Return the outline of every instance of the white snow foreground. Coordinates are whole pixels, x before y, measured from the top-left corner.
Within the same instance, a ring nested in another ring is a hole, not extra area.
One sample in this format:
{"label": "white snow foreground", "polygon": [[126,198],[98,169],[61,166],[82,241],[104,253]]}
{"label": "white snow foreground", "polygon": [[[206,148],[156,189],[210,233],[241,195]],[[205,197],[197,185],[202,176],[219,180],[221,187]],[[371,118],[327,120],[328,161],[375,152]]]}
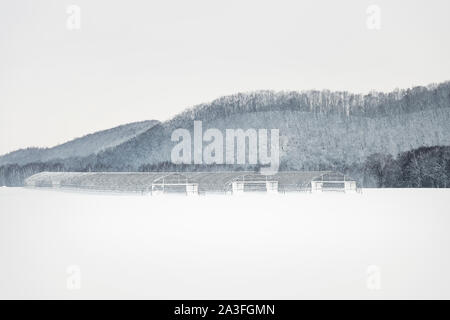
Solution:
{"label": "white snow foreground", "polygon": [[223,299],[374,298],[450,298],[450,219],[448,205],[450,190],[426,189],[404,189],[364,190],[362,194],[333,194],[246,195],[241,197],[212,196],[198,197],[166,196],[156,197],[74,193],[50,190],[15,188],[0,188],[0,298],[75,298]]}

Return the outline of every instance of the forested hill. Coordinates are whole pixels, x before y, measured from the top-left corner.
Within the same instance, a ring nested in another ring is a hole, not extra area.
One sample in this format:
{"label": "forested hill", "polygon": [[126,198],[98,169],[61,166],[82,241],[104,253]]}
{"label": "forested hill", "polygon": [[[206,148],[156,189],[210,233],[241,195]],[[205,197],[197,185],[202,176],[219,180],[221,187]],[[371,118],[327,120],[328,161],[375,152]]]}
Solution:
{"label": "forested hill", "polygon": [[374,93],[366,95],[357,95],[344,92],[316,91],[302,92],[275,92],[267,91],[227,96],[188,110],[168,121],[157,125],[133,139],[84,161],[84,165],[101,170],[137,170],[143,165],[152,165],[170,161],[170,153],[175,143],[171,142],[171,133],[177,128],[184,128],[192,130],[193,120],[202,120],[204,129],[217,128],[223,131],[228,128],[278,128],[284,144],[281,160],[284,168],[298,170],[318,170],[355,163],[361,163],[371,154],[380,153],[393,155],[424,146],[450,145],[450,81],[437,85],[400,90],[390,93]]}
{"label": "forested hill", "polygon": [[[25,176],[39,170],[92,171],[129,171],[156,170],[169,167],[171,150],[177,144],[171,141],[171,133],[178,128],[192,129],[194,120],[203,120],[203,129],[216,128],[223,132],[227,129],[279,129],[282,143],[280,170],[336,170],[352,174],[361,182],[371,186],[376,184],[373,179],[366,179],[365,163],[374,154],[395,157],[411,150],[435,146],[450,146],[450,81],[439,84],[384,93],[375,92],[364,95],[341,92],[321,91],[287,92],[260,91],[223,97],[187,110],[163,123],[143,123],[133,128],[129,134],[120,135],[122,141],[114,139],[108,143],[99,143],[87,148],[82,142],[75,149],[76,143],[59,146],[58,152],[46,150],[44,157],[41,150],[30,150],[8,155],[0,159],[0,164],[5,163],[5,157],[12,166],[16,161],[20,167],[11,167],[14,172],[21,172],[21,166],[27,163],[33,164],[20,177]],[[250,169],[236,166],[227,170]]]}
{"label": "forested hill", "polygon": [[34,162],[42,162],[59,159],[65,159],[73,157],[84,157],[118,145],[140,134],[155,125],[158,121],[142,121],[123,125],[84,136],[51,148],[31,148],[23,149],[12,152],[0,157],[0,165],[9,164],[17,164],[21,165]]}
{"label": "forested hill", "polygon": [[271,111],[285,111],[310,112],[316,114],[337,114],[347,116],[382,117],[442,108],[450,108],[450,81],[439,84],[433,84],[426,87],[420,86],[402,90],[398,89],[388,93],[378,92],[372,92],[365,95],[346,92],[334,92],[327,90],[317,91],[313,90],[301,92],[293,91],[286,92],[262,91],[232,95],[219,98],[210,103],[201,104],[184,112],[173,118],[170,122],[175,123],[182,122],[186,119],[200,119],[207,120],[227,117],[235,114]]}

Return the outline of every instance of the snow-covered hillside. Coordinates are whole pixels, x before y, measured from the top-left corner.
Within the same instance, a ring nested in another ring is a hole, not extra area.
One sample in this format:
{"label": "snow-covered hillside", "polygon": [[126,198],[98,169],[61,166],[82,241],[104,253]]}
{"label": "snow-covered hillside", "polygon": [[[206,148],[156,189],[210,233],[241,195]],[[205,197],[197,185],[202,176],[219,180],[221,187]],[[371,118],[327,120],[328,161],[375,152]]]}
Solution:
{"label": "snow-covered hillside", "polygon": [[84,157],[95,154],[99,152],[118,145],[127,141],[147,130],[159,122],[156,121],[143,121],[128,124],[97,132],[81,137],[51,148],[31,148],[18,150],[2,156],[0,156],[0,165],[9,164],[23,164],[35,162],[43,162],[53,160],[67,159],[73,157]]}
{"label": "snow-covered hillside", "polygon": [[337,163],[349,166],[361,163],[369,156],[375,153],[389,154],[395,156],[399,153],[424,146],[450,145],[450,82],[445,82],[438,85],[393,91],[389,93],[373,93],[366,95],[327,91],[287,92],[260,91],[223,97],[187,110],[171,119],[156,126],[133,139],[103,153],[92,159],[86,159],[84,165],[92,167],[100,165],[105,168],[119,169],[128,166],[128,170],[137,170],[142,165],[159,163],[170,160],[170,152],[176,143],[171,141],[171,133],[178,128],[192,129],[194,120],[202,120],[204,129],[217,128],[223,131],[227,128],[252,128],[279,129],[286,145],[281,161],[289,169],[316,170],[321,166],[329,169]]}

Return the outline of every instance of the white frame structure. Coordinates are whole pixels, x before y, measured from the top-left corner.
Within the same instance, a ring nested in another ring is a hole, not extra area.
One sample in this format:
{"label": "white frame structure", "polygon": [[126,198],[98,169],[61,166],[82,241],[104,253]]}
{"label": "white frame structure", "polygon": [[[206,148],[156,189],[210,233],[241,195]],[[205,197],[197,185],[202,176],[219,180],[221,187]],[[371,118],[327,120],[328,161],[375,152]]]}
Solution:
{"label": "white frame structure", "polygon": [[[198,195],[198,183],[189,182],[188,178],[181,174],[176,173],[172,173],[159,178],[152,182],[151,195],[157,195],[166,193],[166,189],[167,190],[172,187],[184,187],[186,195]],[[173,179],[177,177],[179,179]],[[161,180],[163,182],[157,182]]]}

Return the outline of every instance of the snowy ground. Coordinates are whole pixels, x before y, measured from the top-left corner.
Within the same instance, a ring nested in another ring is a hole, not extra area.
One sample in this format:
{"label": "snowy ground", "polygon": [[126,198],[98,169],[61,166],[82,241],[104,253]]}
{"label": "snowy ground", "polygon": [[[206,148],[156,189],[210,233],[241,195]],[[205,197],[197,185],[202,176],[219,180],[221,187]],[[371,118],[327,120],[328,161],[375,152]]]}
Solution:
{"label": "snowy ground", "polygon": [[157,197],[92,194],[17,188],[0,188],[0,298],[74,298],[229,299],[369,298],[450,298],[450,190],[364,190],[362,194],[307,194],[268,196]]}

